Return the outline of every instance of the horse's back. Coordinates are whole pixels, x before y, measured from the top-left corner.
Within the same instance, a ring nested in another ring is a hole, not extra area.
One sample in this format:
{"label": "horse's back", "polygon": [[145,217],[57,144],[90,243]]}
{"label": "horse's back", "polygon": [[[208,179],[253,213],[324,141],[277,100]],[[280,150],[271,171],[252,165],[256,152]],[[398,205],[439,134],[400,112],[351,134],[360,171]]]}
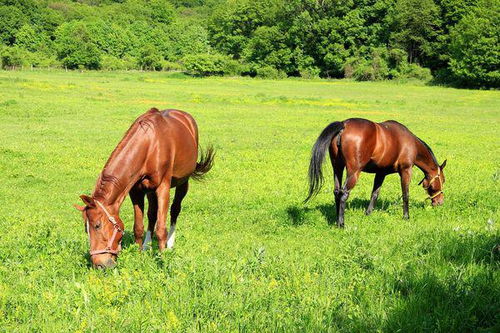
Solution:
{"label": "horse's back", "polygon": [[[368,163],[372,155],[376,145],[376,139],[377,129],[375,123],[366,119],[358,118],[351,118],[343,121],[344,128],[340,136],[340,145],[342,154],[347,165],[349,167],[355,168],[357,164],[364,164]],[[348,158],[351,156],[356,156],[356,159]],[[353,162],[353,166],[349,164]]]}
{"label": "horse's back", "polygon": [[195,170],[198,151],[198,135],[196,123],[194,119],[189,113],[179,110],[171,109],[160,111],[154,108],[145,114],[150,121],[154,124],[154,135],[150,149],[148,168],[150,172],[162,174],[168,170],[162,170],[164,166],[171,166],[172,177],[178,178],[182,178],[190,175]]}
{"label": "horse's back", "polygon": [[403,165],[412,164],[416,154],[415,137],[411,131],[404,125],[394,120],[389,120],[377,124],[380,129],[379,134],[380,132],[379,144],[383,153],[378,155],[379,164],[384,165],[391,166],[395,171]]}
{"label": "horse's back", "polygon": [[348,167],[350,166],[354,169],[358,167],[362,168],[366,172],[377,172],[381,170],[392,171],[397,170],[398,165],[407,163],[412,160],[414,153],[413,134],[403,125],[393,120],[386,121],[381,123],[376,123],[366,119],[352,118],[344,121],[344,129],[340,137],[342,154]]}

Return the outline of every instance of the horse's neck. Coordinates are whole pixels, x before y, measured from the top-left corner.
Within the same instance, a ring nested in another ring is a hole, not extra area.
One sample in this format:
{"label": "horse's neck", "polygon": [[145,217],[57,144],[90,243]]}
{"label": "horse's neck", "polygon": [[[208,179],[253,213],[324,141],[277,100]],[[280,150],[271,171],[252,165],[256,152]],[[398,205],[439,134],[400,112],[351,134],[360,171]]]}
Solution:
{"label": "horse's neck", "polygon": [[136,183],[140,176],[139,172],[142,167],[142,163],[137,163],[131,162],[131,156],[136,152],[132,149],[132,145],[122,144],[122,141],[110,157],[99,177],[93,194],[94,198],[102,200],[105,205],[114,208],[118,210],[131,188]]}
{"label": "horse's neck", "polygon": [[415,162],[415,165],[422,170],[422,171],[426,176],[433,173],[437,172],[439,167],[434,158],[432,154],[426,146],[421,142],[417,138],[416,142],[417,148],[417,154]]}

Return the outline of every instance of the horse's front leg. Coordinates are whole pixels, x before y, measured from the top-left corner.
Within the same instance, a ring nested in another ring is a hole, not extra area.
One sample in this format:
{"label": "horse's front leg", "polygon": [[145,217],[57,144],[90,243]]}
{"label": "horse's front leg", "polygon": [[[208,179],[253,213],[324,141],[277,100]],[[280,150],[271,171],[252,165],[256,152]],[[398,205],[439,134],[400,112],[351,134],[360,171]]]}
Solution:
{"label": "horse's front leg", "polygon": [[158,240],[160,252],[165,249],[167,238],[166,219],[168,214],[170,194],[170,176],[164,178],[164,180],[156,190],[157,202],[157,215],[156,228],[155,232]]}
{"label": "horse's front leg", "polygon": [[144,194],[141,190],[132,189],[129,194],[133,205],[134,211],[134,233],[135,241],[141,248],[142,242],[144,230],[143,218],[144,216]]}
{"label": "horse's front leg", "polygon": [[412,168],[410,167],[406,167],[408,168],[401,169],[399,172],[401,180],[401,184],[403,200],[403,218],[405,219],[409,219],[409,186],[411,179],[412,172]]}

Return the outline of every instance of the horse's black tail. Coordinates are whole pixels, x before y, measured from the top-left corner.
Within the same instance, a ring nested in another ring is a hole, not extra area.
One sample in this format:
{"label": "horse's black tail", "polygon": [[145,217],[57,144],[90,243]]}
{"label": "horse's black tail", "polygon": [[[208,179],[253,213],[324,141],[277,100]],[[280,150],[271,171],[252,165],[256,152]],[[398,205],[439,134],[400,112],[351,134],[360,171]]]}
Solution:
{"label": "horse's black tail", "polygon": [[343,122],[333,122],[326,127],[321,133],[313,147],[312,152],[308,175],[309,181],[309,192],[308,197],[303,201],[306,202],[319,193],[324,181],[322,170],[322,164],[324,160],[326,151],[335,136],[339,134],[344,127]]}
{"label": "horse's black tail", "polygon": [[204,153],[202,150],[200,154],[201,156],[200,160],[201,161],[197,162],[195,170],[191,175],[192,178],[196,180],[202,180],[206,173],[210,171],[213,166],[214,162],[215,152],[213,146],[209,146]]}

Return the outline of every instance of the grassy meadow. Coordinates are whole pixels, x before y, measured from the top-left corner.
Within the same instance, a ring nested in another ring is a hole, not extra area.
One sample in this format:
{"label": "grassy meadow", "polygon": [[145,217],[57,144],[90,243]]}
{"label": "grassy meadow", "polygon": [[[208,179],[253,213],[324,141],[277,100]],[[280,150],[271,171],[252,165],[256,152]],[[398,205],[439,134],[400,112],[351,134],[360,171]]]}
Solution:
{"label": "grassy meadow", "polygon": [[[199,79],[163,73],[45,72],[0,72],[0,331],[11,332],[147,332],[164,331],[243,332],[476,331],[500,331],[500,198],[500,92],[465,90],[427,86],[417,83],[283,80],[271,81],[243,78],[215,78]],[[100,271],[89,268],[87,239],[80,213],[72,207],[80,194],[90,194],[105,161],[135,118],[152,107],[177,108],[190,112],[198,122],[202,147],[212,142],[217,151],[216,164],[204,182],[192,182],[178,222],[176,249],[160,253],[156,250],[141,253],[133,242],[131,200],[125,200],[120,214],[127,227],[117,269]],[[432,147],[440,163],[447,158],[444,206],[432,208],[418,182],[423,175],[415,166],[410,191],[410,220],[403,220],[399,176],[387,176],[375,210],[370,217],[364,215],[373,182],[372,174],[363,174],[347,202],[345,230],[334,226],[333,183],[330,178],[317,198],[303,206],[307,190],[306,174],[312,145],[323,128],[332,121],[359,116],[376,121],[392,119],[402,122]]]}

